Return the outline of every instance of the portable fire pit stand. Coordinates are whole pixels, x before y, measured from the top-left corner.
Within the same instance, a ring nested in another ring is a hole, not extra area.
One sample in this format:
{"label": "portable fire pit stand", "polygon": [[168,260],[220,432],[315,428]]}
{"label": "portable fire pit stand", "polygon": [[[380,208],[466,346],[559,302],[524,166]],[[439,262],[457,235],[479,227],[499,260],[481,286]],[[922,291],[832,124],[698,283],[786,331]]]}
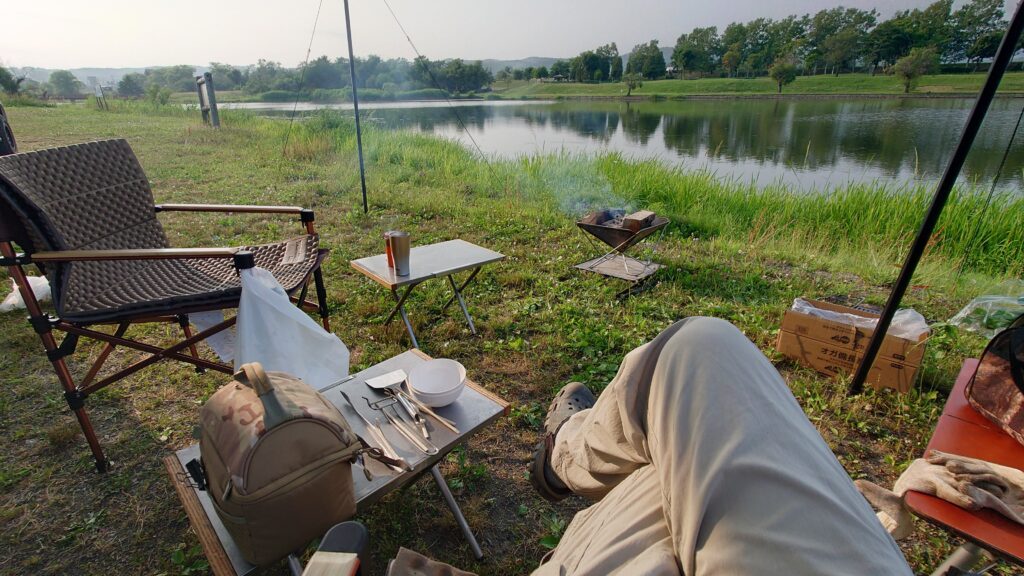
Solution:
{"label": "portable fire pit stand", "polygon": [[575,223],[580,229],[599,240],[612,248],[600,256],[576,265],[575,268],[623,280],[629,283],[627,287],[616,294],[616,298],[621,299],[641,291],[648,285],[647,281],[656,272],[665,266],[649,260],[641,260],[625,255],[626,251],[659,230],[663,230],[669,222],[668,218],[658,216],[651,212],[644,211],[625,216],[624,211],[602,210],[586,215]]}

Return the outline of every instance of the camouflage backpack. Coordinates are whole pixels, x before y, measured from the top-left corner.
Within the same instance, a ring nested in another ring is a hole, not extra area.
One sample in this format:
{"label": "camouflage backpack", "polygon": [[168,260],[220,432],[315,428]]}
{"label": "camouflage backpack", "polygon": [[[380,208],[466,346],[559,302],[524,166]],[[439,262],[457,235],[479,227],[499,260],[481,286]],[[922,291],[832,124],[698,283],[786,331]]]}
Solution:
{"label": "camouflage backpack", "polygon": [[208,490],[218,515],[247,561],[257,565],[265,565],[301,549],[333,525],[351,517],[356,510],[351,463],[364,453],[385,461],[378,451],[370,449],[354,432],[337,408],[302,380],[281,372],[265,372],[257,362],[242,365],[231,382],[220,388],[202,408],[200,449]]}

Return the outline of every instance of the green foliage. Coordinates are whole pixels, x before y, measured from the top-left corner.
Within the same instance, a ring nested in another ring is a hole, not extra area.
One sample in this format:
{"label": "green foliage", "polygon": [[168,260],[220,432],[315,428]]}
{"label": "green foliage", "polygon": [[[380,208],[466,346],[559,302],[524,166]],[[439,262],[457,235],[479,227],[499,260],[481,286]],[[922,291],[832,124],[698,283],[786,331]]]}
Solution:
{"label": "green foliage", "polygon": [[792,83],[797,78],[797,68],[789,59],[784,59],[777,62],[770,68],[769,73],[770,77],[777,83],[780,94],[784,85]]}
{"label": "green foliage", "polygon": [[722,55],[720,42],[716,26],[704,28],[695,28],[691,33],[680,35],[676,42],[671,60],[677,70],[700,73],[710,73],[713,69]]}
{"label": "green foliage", "polygon": [[171,562],[182,576],[188,576],[194,574],[206,574],[209,570],[209,564],[206,560],[201,545],[196,545],[188,548],[184,543],[179,543],[174,549],[171,554]]}
{"label": "green foliage", "polygon": [[117,88],[118,95],[125,98],[137,98],[146,94],[146,89],[145,85],[146,79],[145,75],[136,73],[125,74],[118,83]]}
{"label": "green foliage", "polygon": [[54,104],[44,101],[34,97],[23,94],[19,94],[14,96],[5,97],[2,102],[4,106],[13,108],[14,107],[53,107]]}
{"label": "green foliage", "polygon": [[[294,101],[296,98],[296,93],[284,90],[268,90],[259,95],[260,100],[266,102],[285,102]],[[333,101],[325,96],[330,93],[329,92],[317,90],[318,98],[316,101],[324,102]]]}
{"label": "green foliage", "polygon": [[[552,64],[550,72],[552,77],[559,76],[563,77],[568,78],[571,72],[570,67],[568,62],[564,60],[558,60]],[[621,65],[621,59],[620,61],[620,67]]]}
{"label": "green foliage", "polygon": [[1000,0],[971,0],[962,6],[953,16],[951,39],[950,61],[964,58],[976,62],[986,57],[992,42],[992,37],[1003,32],[1007,25],[1004,19],[1004,3]]}
{"label": "green foliage", "polygon": [[666,73],[666,64],[657,40],[651,40],[649,43],[636,45],[631,53],[625,69],[626,74],[632,73],[639,74],[645,79],[656,79],[663,78]]}
{"label": "green foliage", "polygon": [[51,73],[48,82],[52,90],[53,95],[60,98],[71,98],[80,96],[84,86],[73,74],[65,70],[58,70]]}
{"label": "green foliage", "polygon": [[485,463],[471,461],[464,446],[460,445],[453,450],[445,459],[450,466],[454,466],[454,470],[448,472],[447,480],[449,487],[455,490],[473,489],[487,479],[488,475],[487,467]]}
{"label": "green foliage", "polygon": [[7,69],[1,66],[0,67],[0,90],[9,95],[16,95],[19,91],[21,83],[24,81],[24,77],[17,78]]}
{"label": "green foliage", "polygon": [[[412,88],[440,88],[452,94],[464,93],[479,90],[488,86],[494,81],[493,75],[478,61],[468,64],[459,59],[455,59],[444,61],[432,61],[422,56],[414,60],[409,72],[409,78],[413,83]],[[524,72],[520,71],[520,77],[524,77]]]}
{"label": "green foliage", "polygon": [[612,59],[610,67],[609,79],[614,82],[620,81],[622,77],[623,73],[622,56],[617,56]]}
{"label": "green foliage", "polygon": [[172,66],[147,69],[145,72],[146,83],[147,87],[153,85],[166,89],[170,92],[195,92],[195,82],[194,67],[190,65],[176,65]]}
{"label": "green foliage", "polygon": [[544,518],[546,534],[540,541],[541,546],[550,550],[554,549],[558,544],[567,526],[567,522],[560,516],[556,513],[552,513]]}
{"label": "green foliage", "polygon": [[213,77],[215,89],[219,91],[223,91],[240,89],[244,84],[245,78],[243,71],[236,67],[221,63],[211,62],[209,71]]}
{"label": "green foliage", "polygon": [[630,96],[632,91],[643,86],[642,76],[638,73],[630,72],[623,75],[622,81],[627,87],[627,92],[626,96]]}
{"label": "green foliage", "polygon": [[146,97],[149,103],[155,106],[164,106],[168,104],[172,93],[170,89],[162,87],[156,84],[150,84],[146,90]]}
{"label": "green foliage", "polygon": [[938,67],[938,54],[934,48],[915,48],[911,50],[910,54],[897,61],[893,68],[895,75],[900,79],[903,84],[905,93],[909,93],[913,86],[920,77],[934,70]]}

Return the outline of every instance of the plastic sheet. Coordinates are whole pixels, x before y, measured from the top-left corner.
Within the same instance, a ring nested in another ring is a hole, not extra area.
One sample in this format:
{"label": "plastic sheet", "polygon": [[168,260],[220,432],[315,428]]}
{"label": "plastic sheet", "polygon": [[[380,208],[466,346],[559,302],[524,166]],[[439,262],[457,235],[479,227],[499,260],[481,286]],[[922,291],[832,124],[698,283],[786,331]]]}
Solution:
{"label": "plastic sheet", "polygon": [[[912,308],[897,310],[890,324],[887,334],[911,340],[917,340],[922,336],[930,332],[927,322],[923,316]],[[817,308],[812,304],[802,298],[796,298],[792,306],[792,310],[808,315],[853,325],[861,328],[874,329],[877,324],[878,319]]]}
{"label": "plastic sheet", "polygon": [[260,362],[266,371],[282,371],[300,378],[315,388],[326,386],[346,377],[349,367],[349,351],[338,337],[326,331],[304,312],[292,304],[287,294],[270,272],[259,267],[240,271],[242,290],[236,327],[236,344],[234,363],[236,370],[243,364],[250,362]]}

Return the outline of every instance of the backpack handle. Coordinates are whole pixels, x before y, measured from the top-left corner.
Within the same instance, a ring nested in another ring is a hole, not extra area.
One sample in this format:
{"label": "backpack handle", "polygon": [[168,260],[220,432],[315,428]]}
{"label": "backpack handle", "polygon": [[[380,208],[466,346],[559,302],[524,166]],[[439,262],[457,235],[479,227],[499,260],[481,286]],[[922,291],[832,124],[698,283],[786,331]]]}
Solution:
{"label": "backpack handle", "polygon": [[251,362],[242,365],[239,371],[234,374],[234,378],[253,389],[260,396],[272,391],[274,387],[262,366],[259,362]]}
{"label": "backpack handle", "polygon": [[278,398],[274,393],[274,388],[270,379],[259,362],[251,362],[242,365],[234,375],[235,380],[253,389],[259,397],[263,405],[264,411],[264,429],[268,431],[288,418]]}

